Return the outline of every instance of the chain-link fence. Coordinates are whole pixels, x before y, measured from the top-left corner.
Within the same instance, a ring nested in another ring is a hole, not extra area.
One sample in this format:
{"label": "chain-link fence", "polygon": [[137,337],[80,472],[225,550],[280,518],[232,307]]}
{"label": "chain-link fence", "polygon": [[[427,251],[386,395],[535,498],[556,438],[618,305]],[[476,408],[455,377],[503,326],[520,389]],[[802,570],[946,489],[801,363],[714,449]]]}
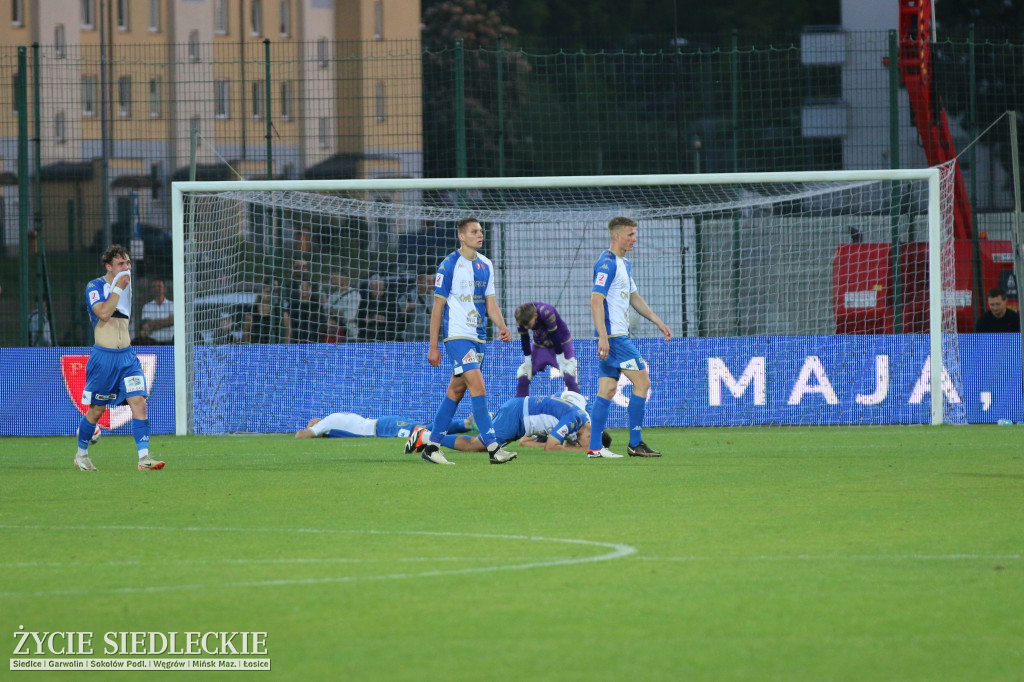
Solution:
{"label": "chain-link fence", "polygon": [[[0,95],[0,345],[92,343],[83,294],[86,281],[102,274],[98,255],[110,241],[133,243],[137,264],[136,306],[150,300],[154,280],[170,278],[169,186],[194,174],[200,179],[521,176],[889,168],[927,165],[905,92],[899,88],[889,32],[843,33],[825,30],[779,40],[724,34],[648,50],[579,51],[456,44],[441,50],[423,50],[413,41],[145,45],[0,47],[0,66],[8,82]],[[1024,45],[975,38],[936,45],[935,83],[949,115],[955,146],[960,150],[1002,112],[1015,108],[1024,86]],[[962,160],[974,211],[991,237],[1009,229],[1001,215],[1012,207],[1006,126],[996,126]],[[374,235],[372,248],[393,248],[404,235]]]}

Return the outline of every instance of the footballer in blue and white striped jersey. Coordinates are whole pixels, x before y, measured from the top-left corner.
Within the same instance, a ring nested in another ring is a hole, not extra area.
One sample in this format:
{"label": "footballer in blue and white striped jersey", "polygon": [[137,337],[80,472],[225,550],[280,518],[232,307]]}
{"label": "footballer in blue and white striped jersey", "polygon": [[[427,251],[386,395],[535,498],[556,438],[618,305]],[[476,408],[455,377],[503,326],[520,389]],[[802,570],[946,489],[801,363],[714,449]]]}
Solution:
{"label": "footballer in blue and white striped jersey", "polygon": [[435,279],[435,296],[447,300],[442,319],[441,340],[468,339],[481,342],[486,340],[487,321],[486,298],[495,296],[493,262],[478,252],[473,260],[468,259],[457,249],[447,256],[440,264]]}
{"label": "footballer in blue and white striped jersey", "polygon": [[[604,250],[595,265],[592,293],[601,296],[603,300],[605,326],[608,337],[629,336],[629,320],[630,296],[637,291],[637,287],[631,275],[631,267],[629,261],[610,250]],[[599,336],[595,328],[595,339]]]}

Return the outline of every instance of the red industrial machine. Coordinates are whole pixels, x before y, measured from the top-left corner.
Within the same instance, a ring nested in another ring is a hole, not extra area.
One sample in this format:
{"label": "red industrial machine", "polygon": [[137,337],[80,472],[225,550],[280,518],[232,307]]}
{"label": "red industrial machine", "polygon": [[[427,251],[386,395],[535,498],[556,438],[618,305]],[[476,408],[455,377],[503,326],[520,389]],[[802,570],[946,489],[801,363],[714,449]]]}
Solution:
{"label": "red industrial machine", "polygon": [[[927,242],[900,244],[898,260],[899,287],[897,292],[893,274],[892,244],[843,244],[836,250],[833,263],[833,297],[837,334],[923,333],[927,331],[928,311]],[[931,0],[899,0],[898,67],[909,98],[912,120],[918,131],[929,166],[938,166],[955,158],[956,154],[946,115],[932,77],[932,35],[933,21]],[[955,283],[952,291],[943,292],[956,302],[958,331],[972,331],[975,314],[973,293],[974,269],[972,262],[972,217],[969,199],[959,165],[955,166],[954,181],[954,239]],[[1011,242],[981,240],[979,244],[982,298],[989,289],[1006,281],[1004,271],[1013,269]],[[900,311],[900,329],[894,329],[897,305]]]}

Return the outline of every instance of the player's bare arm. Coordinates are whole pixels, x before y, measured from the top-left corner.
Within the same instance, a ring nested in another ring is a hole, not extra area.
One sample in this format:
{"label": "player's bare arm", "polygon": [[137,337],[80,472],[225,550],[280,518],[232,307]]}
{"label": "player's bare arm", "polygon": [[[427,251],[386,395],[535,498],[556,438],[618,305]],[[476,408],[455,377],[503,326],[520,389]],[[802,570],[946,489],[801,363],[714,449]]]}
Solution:
{"label": "player's bare arm", "polygon": [[439,341],[440,331],[446,299],[438,296],[435,296],[431,313],[430,324],[429,338],[428,361],[431,366],[436,367],[440,366],[441,356],[439,346]]}
{"label": "player's bare arm", "polygon": [[641,295],[637,292],[633,292],[630,297],[630,304],[639,314],[655,324],[665,337],[666,341],[671,340],[672,336],[672,331],[661,319],[658,315],[653,312]]}
{"label": "player's bare arm", "polygon": [[494,296],[488,296],[486,300],[486,308],[488,316],[491,320],[498,328],[498,338],[504,342],[508,342],[512,340],[513,336],[511,331],[507,328],[501,311]]}
{"label": "player's bare arm", "polygon": [[603,301],[604,297],[596,293],[592,293],[590,303],[594,326],[598,336],[598,355],[600,359],[604,359],[608,357],[610,347],[608,339],[607,329],[605,325]]}

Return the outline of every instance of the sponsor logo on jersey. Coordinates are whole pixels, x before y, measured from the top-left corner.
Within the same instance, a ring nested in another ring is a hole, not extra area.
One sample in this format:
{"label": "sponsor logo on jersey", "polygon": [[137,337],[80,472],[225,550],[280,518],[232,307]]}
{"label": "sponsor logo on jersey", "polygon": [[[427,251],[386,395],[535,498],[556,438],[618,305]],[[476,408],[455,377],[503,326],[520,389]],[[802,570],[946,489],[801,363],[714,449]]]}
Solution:
{"label": "sponsor logo on jersey", "polygon": [[605,286],[607,279],[607,273],[598,273],[595,279],[595,286]]}
{"label": "sponsor logo on jersey", "polygon": [[564,425],[555,432],[564,440],[568,433],[568,426]]}
{"label": "sponsor logo on jersey", "polygon": [[471,349],[461,358],[461,364],[469,364],[478,362],[478,355],[476,351]]}
{"label": "sponsor logo on jersey", "polygon": [[100,301],[100,294],[97,290],[93,289],[88,292],[90,307],[96,303]]}
{"label": "sponsor logo on jersey", "polygon": [[639,370],[638,364],[636,359],[630,359],[620,364],[621,369],[634,370]]}
{"label": "sponsor logo on jersey", "polygon": [[[438,272],[435,278],[435,287],[441,287],[443,284],[444,277],[443,273]],[[442,268],[443,271],[443,265]]]}

